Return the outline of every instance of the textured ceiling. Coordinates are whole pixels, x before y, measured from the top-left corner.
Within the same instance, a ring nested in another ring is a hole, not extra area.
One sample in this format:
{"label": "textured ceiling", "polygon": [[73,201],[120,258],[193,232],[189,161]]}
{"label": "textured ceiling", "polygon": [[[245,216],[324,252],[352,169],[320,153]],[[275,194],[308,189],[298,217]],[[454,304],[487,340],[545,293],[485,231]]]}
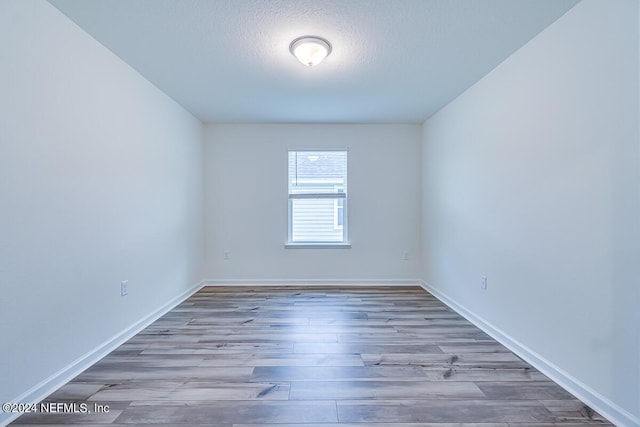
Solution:
{"label": "textured ceiling", "polygon": [[[104,45],[204,122],[309,122],[420,123],[449,102],[572,7],[578,0],[176,0],[48,0]],[[301,65],[288,51],[289,43],[296,37],[308,34],[323,36],[333,44],[333,53],[314,69]]]}

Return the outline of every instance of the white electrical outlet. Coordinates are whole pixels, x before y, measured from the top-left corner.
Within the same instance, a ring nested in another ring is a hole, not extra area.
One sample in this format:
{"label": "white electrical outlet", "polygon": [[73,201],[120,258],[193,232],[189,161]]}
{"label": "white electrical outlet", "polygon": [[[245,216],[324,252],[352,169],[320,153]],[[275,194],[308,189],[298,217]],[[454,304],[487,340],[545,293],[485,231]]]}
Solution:
{"label": "white electrical outlet", "polygon": [[226,249],[223,253],[223,259],[225,260],[229,260],[230,258],[230,252],[227,250]]}
{"label": "white electrical outlet", "polygon": [[481,289],[483,290],[487,290],[488,286],[487,277],[485,276],[481,276]]}
{"label": "white electrical outlet", "polygon": [[126,280],[121,282],[121,296],[126,296],[128,293],[128,280]]}

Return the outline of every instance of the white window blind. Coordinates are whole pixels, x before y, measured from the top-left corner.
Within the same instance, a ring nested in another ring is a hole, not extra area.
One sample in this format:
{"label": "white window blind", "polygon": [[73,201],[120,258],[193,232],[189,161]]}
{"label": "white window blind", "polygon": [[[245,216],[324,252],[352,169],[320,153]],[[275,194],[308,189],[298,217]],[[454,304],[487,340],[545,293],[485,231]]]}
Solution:
{"label": "white window blind", "polygon": [[288,173],[289,243],[319,244],[334,243],[347,243],[347,151],[288,151]]}

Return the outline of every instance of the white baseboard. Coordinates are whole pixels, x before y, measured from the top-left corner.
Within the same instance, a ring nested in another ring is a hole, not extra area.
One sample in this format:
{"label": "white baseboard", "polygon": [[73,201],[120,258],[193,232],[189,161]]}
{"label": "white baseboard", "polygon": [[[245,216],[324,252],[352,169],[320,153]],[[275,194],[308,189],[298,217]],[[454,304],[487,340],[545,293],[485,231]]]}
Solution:
{"label": "white baseboard", "polygon": [[[192,287],[155,310],[126,329],[112,337],[97,347],[90,351],[30,389],[10,401],[18,403],[34,403],[39,402],[115,349],[199,290],[205,285],[202,281]],[[22,414],[8,414],[0,411],[0,426],[6,426]]]}
{"label": "white baseboard", "polygon": [[[16,402],[39,402],[53,392],[112,351],[205,286],[284,286],[307,285],[338,286],[342,285],[365,286],[402,286],[415,285],[420,286],[488,334],[599,413],[618,426],[627,427],[640,427],[640,419],[617,405],[527,347],[500,330],[429,284],[418,279],[380,280],[351,279],[347,280],[294,280],[290,279],[274,280],[259,280],[255,279],[239,280],[213,280],[204,280],[163,305],[128,328],[108,340],[33,387],[11,401]],[[5,426],[21,415],[0,413],[0,426]]]}
{"label": "white baseboard", "polygon": [[640,427],[640,419],[589,387],[537,353],[486,321],[480,316],[469,310],[426,282],[421,281],[421,286],[434,296],[509,349],[569,392],[617,426],[626,427]]}
{"label": "white baseboard", "polygon": [[295,286],[299,285],[312,286],[339,286],[343,285],[354,286],[420,286],[423,282],[419,279],[328,279],[207,279],[203,281],[205,286]]}

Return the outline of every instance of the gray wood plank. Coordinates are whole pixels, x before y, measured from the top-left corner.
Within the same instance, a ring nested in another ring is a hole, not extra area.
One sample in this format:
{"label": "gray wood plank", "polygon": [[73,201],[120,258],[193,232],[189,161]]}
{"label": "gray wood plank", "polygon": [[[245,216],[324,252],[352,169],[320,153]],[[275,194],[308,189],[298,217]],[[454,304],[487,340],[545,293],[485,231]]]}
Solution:
{"label": "gray wood plank", "polygon": [[176,425],[187,423],[201,424],[218,423],[244,423],[266,425],[270,423],[318,423],[337,422],[337,415],[335,401],[289,401],[281,402],[277,401],[197,402],[185,402],[181,404],[168,404],[164,402],[149,402],[141,401],[131,405],[117,417],[116,422],[126,424],[139,424],[170,423]]}
{"label": "gray wood plank", "polygon": [[459,382],[437,383],[429,381],[297,381],[291,383],[290,399],[295,400],[320,400],[331,399],[336,400],[361,399],[403,399],[410,396],[414,399],[480,399],[486,397],[474,383],[466,382]]}
{"label": "gray wood plank", "polygon": [[115,385],[97,392],[90,397],[90,401],[131,401],[135,400],[178,401],[214,401],[237,400],[287,400],[289,396],[289,383],[248,382],[244,383],[240,382],[186,381],[187,382],[151,381],[149,382],[133,382]]}
{"label": "gray wood plank", "polygon": [[496,422],[519,423],[552,422],[556,420],[552,413],[537,401],[518,401],[456,400],[436,399],[432,400],[402,400],[384,401],[374,400],[348,401],[337,401],[339,421],[344,422],[366,422],[372,420],[383,422],[417,422],[450,423]]}

